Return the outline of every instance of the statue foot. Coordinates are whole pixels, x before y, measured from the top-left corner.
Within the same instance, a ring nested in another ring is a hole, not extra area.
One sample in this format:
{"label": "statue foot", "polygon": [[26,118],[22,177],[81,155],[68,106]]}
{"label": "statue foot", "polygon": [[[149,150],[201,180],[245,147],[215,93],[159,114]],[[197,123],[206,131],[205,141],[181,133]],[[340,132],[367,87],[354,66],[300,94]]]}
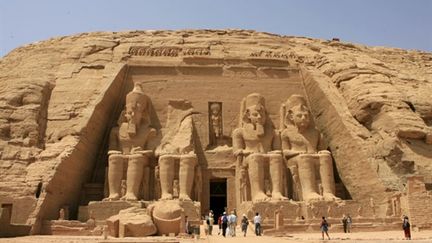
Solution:
{"label": "statue foot", "polygon": [[261,192],[262,193],[258,193],[253,197],[252,201],[255,202],[259,202],[268,201],[269,199],[269,197],[265,194]]}
{"label": "statue foot", "polygon": [[173,199],[173,198],[172,194],[168,193],[163,193],[161,196],[161,200],[169,200]]}
{"label": "statue foot", "polygon": [[138,201],[138,199],[134,194],[130,193],[126,193],[126,195],[125,195],[121,198],[122,200],[131,201]]}
{"label": "statue foot", "polygon": [[341,199],[337,197],[333,194],[331,193],[330,193],[323,193],[323,197],[325,201],[335,201]]}
{"label": "statue foot", "polygon": [[287,200],[288,198],[284,196],[279,192],[274,192],[276,193],[272,193],[272,200]]}
{"label": "statue foot", "polygon": [[128,193],[120,199],[123,199],[121,200],[132,201],[137,201],[138,199],[135,195],[131,194],[128,194]]}
{"label": "statue foot", "polygon": [[179,194],[179,200],[184,201],[192,201],[190,197],[186,194]]}
{"label": "statue foot", "polygon": [[116,194],[109,195],[109,196],[108,198],[104,198],[103,201],[115,201],[120,199],[120,195],[116,193]]}
{"label": "statue foot", "polygon": [[309,201],[307,202],[314,201],[319,201],[323,199],[324,198],[320,195],[314,192],[309,192],[311,193],[307,193],[304,197],[304,201]]}

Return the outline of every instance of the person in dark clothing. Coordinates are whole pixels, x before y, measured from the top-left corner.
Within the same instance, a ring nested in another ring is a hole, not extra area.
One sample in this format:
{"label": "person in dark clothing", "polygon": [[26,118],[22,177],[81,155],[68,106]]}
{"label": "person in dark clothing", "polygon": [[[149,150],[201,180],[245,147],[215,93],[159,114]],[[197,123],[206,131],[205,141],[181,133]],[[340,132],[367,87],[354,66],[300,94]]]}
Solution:
{"label": "person in dark clothing", "polygon": [[226,236],[226,230],[228,226],[228,218],[225,211],[224,213],[223,211],[222,222],[222,234],[225,238]]}
{"label": "person in dark clothing", "polygon": [[328,223],[325,218],[323,215],[320,227],[322,234],[322,238],[324,241],[324,233],[326,234],[329,240],[330,240],[330,238],[328,232],[328,227],[329,227]]}
{"label": "person in dark clothing", "polygon": [[348,220],[346,216],[344,214],[342,221],[344,232],[345,233],[347,233]]}
{"label": "person in dark clothing", "polygon": [[403,227],[405,238],[407,240],[411,240],[410,225],[409,221],[407,216],[404,216],[403,223],[402,227]]}

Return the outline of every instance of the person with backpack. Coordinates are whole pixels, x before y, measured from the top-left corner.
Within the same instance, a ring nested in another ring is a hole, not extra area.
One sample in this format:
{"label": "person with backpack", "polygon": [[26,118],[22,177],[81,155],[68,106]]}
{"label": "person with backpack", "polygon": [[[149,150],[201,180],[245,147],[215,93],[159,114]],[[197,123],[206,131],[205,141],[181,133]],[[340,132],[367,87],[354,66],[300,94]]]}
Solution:
{"label": "person with backpack", "polygon": [[221,222],[222,220],[222,234],[225,238],[226,236],[226,232],[228,225],[228,218],[226,214],[226,212],[223,212],[222,218]]}
{"label": "person with backpack", "polygon": [[322,234],[322,240],[324,240],[324,232],[327,235],[328,239],[329,240],[330,240],[329,233],[328,235],[328,230],[329,226],[327,221],[326,220],[324,216],[323,215],[320,227]]}
{"label": "person with backpack", "polygon": [[403,220],[403,224],[402,227],[404,231],[405,239],[406,240],[411,240],[410,225],[409,221],[408,216],[404,216]]}
{"label": "person with backpack", "polygon": [[249,223],[249,221],[246,215],[247,214],[243,214],[243,216],[241,222],[241,229],[244,234],[244,238],[246,236],[247,230]]}

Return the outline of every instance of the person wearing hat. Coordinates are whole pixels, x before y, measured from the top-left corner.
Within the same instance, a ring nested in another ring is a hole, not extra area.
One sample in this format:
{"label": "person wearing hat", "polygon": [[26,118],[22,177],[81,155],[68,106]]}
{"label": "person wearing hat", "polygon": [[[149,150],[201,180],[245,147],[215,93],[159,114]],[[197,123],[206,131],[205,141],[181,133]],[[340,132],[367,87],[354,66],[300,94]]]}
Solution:
{"label": "person wearing hat", "polygon": [[241,229],[244,234],[244,236],[246,236],[247,230],[249,223],[249,221],[246,215],[247,214],[243,214],[242,216],[241,225]]}
{"label": "person wearing hat", "polygon": [[236,236],[237,217],[234,212],[235,211],[231,211],[231,213],[228,218],[229,220],[229,231],[231,236],[234,237]]}
{"label": "person wearing hat", "polygon": [[228,215],[227,217],[226,212],[223,212],[222,218],[221,222],[222,220],[222,234],[225,238],[226,236],[226,232],[228,225]]}

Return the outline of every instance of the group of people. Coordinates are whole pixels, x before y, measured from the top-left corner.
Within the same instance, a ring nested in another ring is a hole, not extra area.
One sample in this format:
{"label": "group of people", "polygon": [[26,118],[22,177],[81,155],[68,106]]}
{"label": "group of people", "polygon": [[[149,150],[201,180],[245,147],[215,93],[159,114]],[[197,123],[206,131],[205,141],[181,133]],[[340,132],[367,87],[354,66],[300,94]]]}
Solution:
{"label": "group of people", "polygon": [[351,216],[348,213],[347,217],[346,215],[343,215],[342,221],[344,232],[345,233],[349,233],[351,232],[352,220]]}
{"label": "group of people", "polygon": [[[219,228],[218,235],[222,234],[225,238],[227,236],[236,237],[236,229],[238,221],[236,210],[233,210],[229,215],[225,212],[218,217],[217,221]],[[214,214],[212,210],[210,210],[208,215],[206,215],[205,220],[207,227],[206,231],[208,235],[212,235],[213,228],[214,222]],[[261,223],[262,219],[259,213],[256,213],[253,219],[253,222],[255,226],[255,234],[260,237],[262,233]],[[243,214],[240,223],[242,233],[244,237],[246,236],[250,221],[245,214]]]}
{"label": "group of people", "polygon": [[237,216],[236,211],[233,210],[228,216],[226,212],[223,212],[223,214],[219,216],[218,221],[219,230],[218,234],[222,234],[225,238],[228,235],[234,237],[236,236],[237,218]]}
{"label": "group of people", "polygon": [[[218,235],[222,234],[224,237],[229,236],[236,237],[237,218],[237,214],[234,209],[228,216],[225,211],[224,213],[218,217],[218,224],[219,228]],[[257,212],[253,219],[253,222],[255,226],[255,233],[258,237],[262,235],[262,230],[261,226],[262,222],[262,216]],[[352,219],[350,215],[343,215],[342,222],[344,233],[351,233]],[[403,222],[402,227],[404,231],[406,241],[411,239],[410,226],[409,220],[407,216],[403,216]],[[323,215],[320,227],[323,241],[325,236],[330,239],[328,232],[329,228],[329,223]],[[206,216],[206,221],[208,233],[210,235],[212,235],[213,226],[214,222],[214,215],[212,210],[210,210],[208,216]],[[244,236],[246,236],[249,224],[249,220],[244,213],[241,220],[241,230]]]}

